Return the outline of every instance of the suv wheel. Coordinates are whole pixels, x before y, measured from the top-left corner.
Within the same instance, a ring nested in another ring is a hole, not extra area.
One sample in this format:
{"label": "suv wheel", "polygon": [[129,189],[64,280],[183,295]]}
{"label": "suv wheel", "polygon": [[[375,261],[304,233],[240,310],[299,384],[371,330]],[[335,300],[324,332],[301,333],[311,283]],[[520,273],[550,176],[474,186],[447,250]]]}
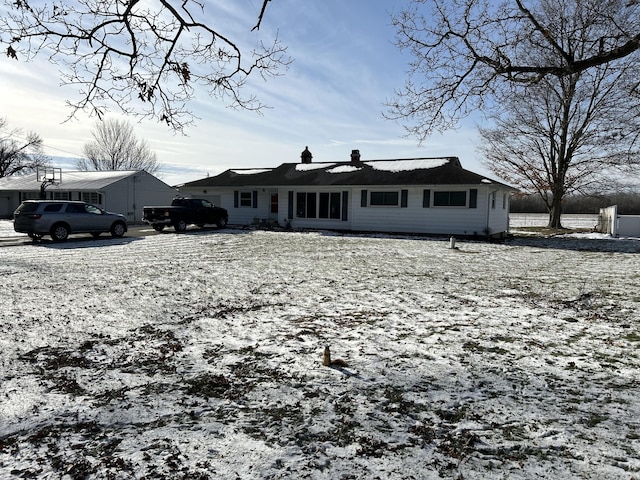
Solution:
{"label": "suv wheel", "polygon": [[126,231],[126,227],[124,223],[120,222],[115,222],[112,226],[110,230],[111,235],[114,237],[122,237]]}
{"label": "suv wheel", "polygon": [[217,227],[219,228],[223,228],[227,225],[227,221],[228,221],[226,217],[220,217],[216,223]]}
{"label": "suv wheel", "polygon": [[54,242],[59,242],[67,240],[70,232],[68,226],[62,223],[54,224],[51,229],[50,234]]}

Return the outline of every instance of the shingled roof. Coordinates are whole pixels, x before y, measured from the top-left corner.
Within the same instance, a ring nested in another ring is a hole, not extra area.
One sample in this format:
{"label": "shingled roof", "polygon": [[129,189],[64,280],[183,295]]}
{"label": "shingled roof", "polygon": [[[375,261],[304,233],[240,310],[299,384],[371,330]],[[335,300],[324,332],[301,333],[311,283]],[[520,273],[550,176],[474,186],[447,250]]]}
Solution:
{"label": "shingled roof", "polygon": [[319,163],[286,163],[275,168],[253,169],[230,169],[216,176],[186,183],[184,187],[265,187],[308,186],[355,186],[416,185],[470,185],[491,184],[513,189],[509,186],[470,171],[463,169],[457,157],[445,157],[443,158],[425,158]]}

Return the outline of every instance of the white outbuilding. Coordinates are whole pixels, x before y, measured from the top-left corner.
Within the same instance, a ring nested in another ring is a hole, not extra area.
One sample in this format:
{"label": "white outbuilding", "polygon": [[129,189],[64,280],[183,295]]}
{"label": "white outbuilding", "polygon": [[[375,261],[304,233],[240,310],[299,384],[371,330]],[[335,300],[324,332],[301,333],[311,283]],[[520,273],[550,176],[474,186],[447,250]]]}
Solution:
{"label": "white outbuilding", "polygon": [[171,200],[178,194],[177,190],[144,170],[134,171],[59,171],[59,169],[49,169],[52,174],[48,180],[35,173],[27,175],[12,176],[0,178],[0,217],[10,218],[15,210],[23,200],[41,198],[42,194],[47,199],[70,200],[79,200],[91,203],[105,210],[125,215],[128,222],[133,223],[141,221],[143,205],[170,204]]}
{"label": "white outbuilding", "polygon": [[311,153],[305,148],[298,163],[286,163],[274,168],[252,169],[230,169],[216,176],[187,183],[179,188],[181,195],[205,198],[229,211],[229,224],[275,224],[292,228],[453,235],[472,237],[502,237],[508,232],[510,195],[515,188],[464,169],[457,157],[380,160],[362,160],[358,150],[353,150],[349,162],[313,162]]}

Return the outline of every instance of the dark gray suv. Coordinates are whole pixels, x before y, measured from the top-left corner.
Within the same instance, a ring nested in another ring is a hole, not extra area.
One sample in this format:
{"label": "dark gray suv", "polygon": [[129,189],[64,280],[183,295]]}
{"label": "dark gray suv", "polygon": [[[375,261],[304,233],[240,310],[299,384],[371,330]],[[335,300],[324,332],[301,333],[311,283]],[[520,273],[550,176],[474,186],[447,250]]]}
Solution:
{"label": "dark gray suv", "polygon": [[93,205],[81,201],[26,200],[14,211],[14,231],[21,233],[26,233],[35,240],[39,240],[45,235],[50,235],[54,241],[65,241],[71,233],[90,233],[97,238],[101,233],[108,232],[115,237],[122,237],[128,230],[126,218],[120,214],[107,212]]}

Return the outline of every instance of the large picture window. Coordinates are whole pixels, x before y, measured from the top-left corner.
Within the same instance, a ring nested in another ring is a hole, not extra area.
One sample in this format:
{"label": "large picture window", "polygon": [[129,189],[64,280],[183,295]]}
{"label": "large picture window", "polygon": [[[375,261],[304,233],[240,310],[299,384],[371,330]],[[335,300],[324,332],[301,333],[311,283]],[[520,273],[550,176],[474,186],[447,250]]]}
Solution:
{"label": "large picture window", "polygon": [[399,206],[399,192],[395,191],[387,192],[374,192],[376,191],[370,193],[370,206]]}
{"label": "large picture window", "polygon": [[296,217],[301,218],[341,219],[342,211],[341,196],[341,192],[296,192]]}
{"label": "large picture window", "polygon": [[448,206],[457,207],[462,207],[466,206],[466,191],[435,191],[433,194],[433,205],[436,207],[444,207]]}

